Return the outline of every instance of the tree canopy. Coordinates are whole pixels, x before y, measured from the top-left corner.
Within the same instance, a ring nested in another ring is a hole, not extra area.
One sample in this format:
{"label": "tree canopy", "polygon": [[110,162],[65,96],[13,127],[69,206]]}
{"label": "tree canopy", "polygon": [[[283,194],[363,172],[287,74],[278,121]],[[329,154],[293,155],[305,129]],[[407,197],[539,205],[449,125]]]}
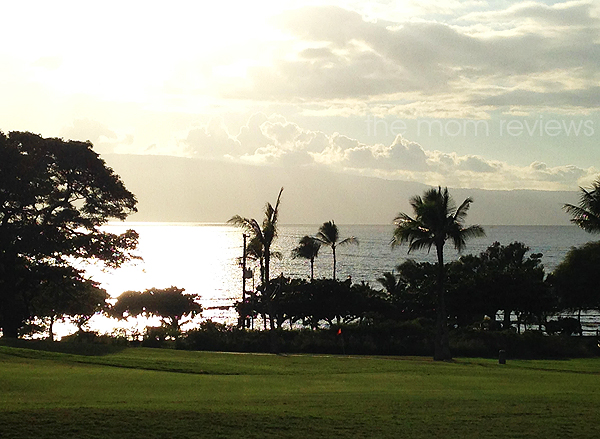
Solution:
{"label": "tree canopy", "polygon": [[574,247],[570,249],[565,258],[556,268],[549,278],[549,280],[559,298],[561,306],[564,308],[573,310],[590,309],[600,309],[600,290],[597,276],[600,269],[600,242],[590,242],[578,247]]}
{"label": "tree canopy", "polygon": [[184,289],[173,286],[163,289],[151,288],[142,292],[136,291],[126,291],[120,295],[110,311],[112,315],[120,319],[139,316],[148,317],[154,316],[160,318],[164,327],[169,329],[172,335],[176,337],[179,333],[183,318],[189,317],[191,318],[202,312],[202,307],[195,300],[198,296],[190,294],[183,294]]}
{"label": "tree canopy", "polygon": [[[67,141],[56,138],[46,138],[27,132],[12,132],[7,135],[0,132],[0,326],[5,337],[17,337],[20,329],[26,320],[36,316],[35,301],[54,279],[61,279],[65,268],[73,268],[76,260],[94,260],[111,267],[117,267],[134,256],[138,235],[133,229],[117,236],[100,228],[110,220],[123,220],[136,210],[136,199],[119,178],[93,150],[90,142]],[[78,282],[80,287],[86,289],[86,281],[74,272],[70,278]]]}
{"label": "tree canopy", "polygon": [[307,235],[304,235],[300,240],[298,244],[292,251],[292,258],[300,258],[307,259],[310,263],[310,277],[311,281],[314,280],[314,263],[315,259],[318,255],[319,249],[320,251],[321,242],[315,238]]}

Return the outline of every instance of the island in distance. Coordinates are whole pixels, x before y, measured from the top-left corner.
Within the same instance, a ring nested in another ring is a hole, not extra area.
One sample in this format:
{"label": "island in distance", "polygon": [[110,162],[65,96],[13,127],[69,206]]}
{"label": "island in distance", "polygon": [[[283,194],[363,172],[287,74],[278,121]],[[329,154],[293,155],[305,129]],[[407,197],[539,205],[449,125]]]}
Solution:
{"label": "island in distance", "polygon": [[[274,198],[281,187],[285,188],[282,199],[281,222],[288,224],[319,224],[333,217],[340,224],[390,224],[399,211],[409,211],[409,197],[421,194],[427,186],[419,183],[343,174],[312,167],[291,167],[255,166],[229,162],[167,156],[106,154],[101,156],[121,177],[126,185],[137,197],[139,212],[130,217],[130,221],[175,222],[226,222],[234,212],[241,212],[250,217],[259,217],[265,201]],[[569,217],[562,209],[563,203],[577,203],[579,192],[555,191],[516,190],[508,191],[450,188],[455,199],[474,198],[469,215],[469,222],[487,225],[569,225]]]}

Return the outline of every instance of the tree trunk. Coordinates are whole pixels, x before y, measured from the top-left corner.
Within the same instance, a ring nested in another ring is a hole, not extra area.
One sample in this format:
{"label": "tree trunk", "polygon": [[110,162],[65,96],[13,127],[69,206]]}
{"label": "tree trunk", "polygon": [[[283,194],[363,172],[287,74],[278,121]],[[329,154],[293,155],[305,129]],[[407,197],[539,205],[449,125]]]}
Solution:
{"label": "tree trunk", "polygon": [[264,277],[263,282],[264,290],[265,294],[269,295],[270,285],[270,247],[265,245],[264,250]]}
{"label": "tree trunk", "polygon": [[264,248],[265,270],[264,288],[263,288],[265,296],[267,308],[267,312],[269,313],[269,326],[271,330],[275,330],[275,325],[273,312],[272,301],[272,292],[270,280],[270,246],[265,244]]}
{"label": "tree trunk", "polygon": [[511,310],[506,309],[504,310],[503,325],[503,330],[509,329],[511,326],[511,318],[510,320],[511,314]]}
{"label": "tree trunk", "polygon": [[54,342],[54,335],[53,331],[55,318],[52,314],[52,316],[50,316],[49,331],[49,336],[48,338],[50,342]]}
{"label": "tree trunk", "polygon": [[3,332],[3,338],[8,339],[17,339],[18,337],[19,329],[20,325],[13,319],[8,318],[4,318],[2,330]]}
{"label": "tree trunk", "polygon": [[333,279],[335,282],[336,278],[336,249],[335,244],[332,245],[333,261]]}
{"label": "tree trunk", "polygon": [[434,355],[433,359],[437,361],[444,361],[452,359],[449,346],[449,332],[447,322],[447,316],[445,302],[445,287],[444,283],[445,279],[445,271],[443,253],[443,243],[440,245],[436,245],[438,264],[437,295],[437,305],[436,332],[434,344]]}
{"label": "tree trunk", "polygon": [[2,314],[1,322],[2,326],[3,338],[12,339],[17,339],[19,335],[19,330],[23,325],[23,316],[25,315],[23,311],[24,305],[18,301],[16,295],[7,289],[0,290],[0,311]]}

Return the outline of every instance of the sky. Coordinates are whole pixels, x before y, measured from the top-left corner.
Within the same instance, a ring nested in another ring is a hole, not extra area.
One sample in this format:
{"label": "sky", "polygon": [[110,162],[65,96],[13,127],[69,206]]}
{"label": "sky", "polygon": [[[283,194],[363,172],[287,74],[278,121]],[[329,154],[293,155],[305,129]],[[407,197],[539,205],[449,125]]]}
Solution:
{"label": "sky", "polygon": [[509,1],[501,0],[273,1],[163,2],[107,1],[26,1],[0,3],[0,131],[29,131],[49,137],[92,141],[98,153],[167,155],[271,167],[313,168],[360,176],[472,189],[570,191],[590,184],[600,173],[600,3],[596,1]]}

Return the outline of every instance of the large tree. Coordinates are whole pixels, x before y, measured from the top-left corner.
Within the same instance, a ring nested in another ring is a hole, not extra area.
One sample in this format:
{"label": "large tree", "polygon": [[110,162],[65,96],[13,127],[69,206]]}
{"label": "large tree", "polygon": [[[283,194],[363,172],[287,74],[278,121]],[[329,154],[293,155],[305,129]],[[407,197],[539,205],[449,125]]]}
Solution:
{"label": "large tree", "polygon": [[473,199],[468,198],[457,208],[447,188],[428,189],[423,196],[415,196],[410,199],[410,204],[414,212],[414,218],[402,212],[393,220],[396,226],[392,241],[392,247],[405,243],[409,244],[408,252],[423,249],[430,250],[433,245],[436,249],[438,265],[437,289],[436,328],[434,348],[434,360],[451,360],[445,299],[445,277],[444,256],[443,252],[446,241],[450,240],[459,252],[465,248],[467,239],[485,235],[482,226],[475,225],[464,227],[464,221]]}
{"label": "large tree", "polygon": [[324,223],[323,223],[318,232],[316,239],[324,245],[331,247],[333,259],[333,275],[332,279],[336,281],[336,249],[338,246],[342,246],[350,244],[359,244],[358,240],[354,237],[346,238],[340,241],[338,228],[334,221],[329,221]]}
{"label": "large tree", "polygon": [[[271,306],[271,299],[274,293],[270,280],[270,261],[273,254],[271,247],[277,235],[280,201],[283,188],[281,188],[274,206],[270,203],[265,204],[264,215],[262,226],[255,218],[249,218],[236,215],[229,219],[228,223],[240,227],[251,234],[250,242],[259,245],[260,249],[255,249],[257,253],[262,253],[262,260],[264,264],[262,275],[262,292],[265,297],[268,306]],[[271,318],[271,328],[274,329],[274,323]]]}
{"label": "large tree", "polygon": [[[25,321],[32,317],[34,299],[48,289],[47,279],[60,278],[49,273],[71,267],[82,260],[93,260],[114,268],[133,257],[132,252],[137,246],[137,232],[130,230],[118,236],[101,229],[111,219],[123,220],[136,210],[136,199],[119,178],[93,150],[91,143],[49,138],[26,132],[13,132],[6,135],[0,132],[0,326],[5,337],[16,338]],[[37,274],[46,273],[44,277]]]}
{"label": "large tree", "polygon": [[579,205],[566,204],[562,207],[571,215],[571,221],[583,229],[591,233],[600,233],[600,177],[592,185],[592,189],[587,189],[580,187],[581,192]]}

